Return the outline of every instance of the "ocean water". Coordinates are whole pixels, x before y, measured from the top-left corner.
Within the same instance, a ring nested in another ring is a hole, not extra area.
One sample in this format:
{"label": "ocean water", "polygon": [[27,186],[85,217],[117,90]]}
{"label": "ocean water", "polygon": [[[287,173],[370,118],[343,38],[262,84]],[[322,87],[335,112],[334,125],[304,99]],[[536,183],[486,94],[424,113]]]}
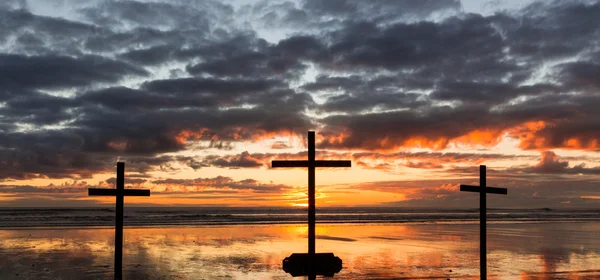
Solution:
{"label": "ocean water", "polygon": [[[281,269],[283,259],[291,254],[307,250],[306,210],[297,208],[126,208],[125,217],[123,267],[125,279],[161,280],[166,279],[295,279]],[[478,210],[460,210],[381,208],[317,208],[317,252],[332,252],[343,260],[343,270],[332,279],[479,279],[479,239]],[[114,233],[114,210],[109,208],[81,208],[77,209],[0,209],[0,279],[111,279],[113,275]],[[490,209],[488,217],[488,279],[548,280],[553,279],[600,279],[600,210],[557,210],[545,209],[523,210]]]}
{"label": "ocean water", "polygon": [[[126,227],[124,233],[123,268],[125,279],[161,280],[168,279],[228,279],[251,280],[274,279],[304,279],[293,278],[281,269],[282,259],[296,252],[306,252],[306,225],[234,225],[146,227]],[[479,279],[479,229],[477,224],[321,224],[317,225],[316,252],[332,252],[343,260],[343,269],[331,279],[361,280],[386,279]],[[491,224],[488,228],[488,279],[546,280],[555,279],[600,279],[600,222],[544,222],[540,223],[509,223]],[[80,280],[113,278],[114,229],[110,228],[87,227],[56,227],[12,229],[0,229],[0,279],[75,279]]]}
{"label": "ocean water", "polygon": [[[306,223],[307,217],[306,208],[243,208],[161,207],[126,207],[124,213],[124,224],[132,226],[149,226],[182,225],[190,226],[209,225],[277,224],[299,224]],[[479,209],[426,209],[345,207],[343,208],[317,208],[317,223],[464,223],[479,223]],[[44,208],[0,208],[0,227],[57,226],[109,226],[114,225],[114,208],[76,208],[66,209]],[[488,209],[487,219],[489,223],[518,222],[577,221],[600,221],[600,210],[524,209]]]}

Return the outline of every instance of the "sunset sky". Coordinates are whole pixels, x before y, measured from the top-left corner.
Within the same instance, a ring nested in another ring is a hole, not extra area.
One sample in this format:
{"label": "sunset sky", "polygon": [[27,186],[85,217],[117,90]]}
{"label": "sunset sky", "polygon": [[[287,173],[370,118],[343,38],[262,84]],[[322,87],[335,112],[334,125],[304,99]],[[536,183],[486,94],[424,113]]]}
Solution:
{"label": "sunset sky", "polygon": [[151,188],[152,197],[125,198],[128,206],[300,206],[306,203],[306,169],[270,169],[272,159],[306,159],[306,131],[317,131],[317,159],[351,159],[353,168],[317,169],[317,206],[376,206],[477,208],[478,195],[458,192],[458,184],[478,184],[479,164],[488,165],[488,185],[508,188],[509,196],[490,196],[488,207],[537,208],[599,208],[600,200],[600,1],[511,1],[405,0],[383,1],[312,0],[268,1],[201,1],[3,0],[0,4],[0,207],[69,207],[111,205],[115,198],[87,197],[87,187],[114,188],[116,160],[126,162],[126,187]]}

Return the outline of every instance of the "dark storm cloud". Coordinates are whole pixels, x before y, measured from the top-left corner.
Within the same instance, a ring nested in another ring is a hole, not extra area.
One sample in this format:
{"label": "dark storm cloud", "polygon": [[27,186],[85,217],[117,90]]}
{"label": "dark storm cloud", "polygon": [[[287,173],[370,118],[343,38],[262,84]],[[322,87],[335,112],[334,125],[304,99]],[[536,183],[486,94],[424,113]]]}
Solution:
{"label": "dark storm cloud", "polygon": [[31,13],[25,9],[18,9],[14,10],[6,9],[0,9],[0,16],[3,20],[0,23],[0,39],[9,40],[11,35],[15,37],[13,44],[9,45],[7,49],[16,52],[29,55],[55,55],[59,53],[75,55],[81,55],[82,53],[79,47],[87,37],[110,33],[110,31],[101,27],[75,21],[60,18],[37,15]]}
{"label": "dark storm cloud", "polygon": [[[165,62],[169,59],[188,59],[193,57],[184,51],[189,49],[193,50],[206,43],[211,44],[216,40],[229,37],[229,31],[222,29],[231,21],[232,7],[213,1],[190,2],[186,5],[179,3],[161,3],[128,1],[124,2],[104,1],[56,1],[52,3],[56,8],[67,7],[78,12],[78,20],[32,14],[27,9],[1,9],[0,14],[3,20],[0,24],[0,38],[7,40],[12,35],[17,39],[8,47],[19,53],[45,55],[53,54],[74,55],[79,56],[85,53],[104,54],[111,56],[115,53],[120,53],[123,58],[142,65],[150,65]],[[158,48],[160,53],[152,52]]]}
{"label": "dark storm cloud", "polygon": [[560,88],[549,84],[538,84],[531,86],[516,86],[504,83],[484,83],[462,82],[442,82],[437,84],[435,90],[430,96],[431,99],[446,101],[457,101],[465,103],[494,104],[502,104],[517,97],[524,97],[559,92]]}
{"label": "dark storm cloud", "polygon": [[[391,135],[402,134],[405,139],[419,137],[431,142],[441,141],[439,148],[445,148],[444,142],[467,134],[476,129],[502,129],[503,125],[482,121],[478,124],[457,125],[473,118],[474,109],[466,106],[456,108],[430,107],[433,100],[455,100],[471,103],[483,103],[488,106],[510,100],[520,95],[513,84],[489,84],[492,79],[512,74],[519,80],[526,78],[521,73],[531,69],[519,66],[516,62],[504,59],[502,37],[494,26],[496,19],[473,15],[468,15],[463,18],[452,18],[440,23],[422,22],[408,24],[402,23],[380,27],[372,23],[365,22],[348,24],[345,28],[329,33],[328,59],[316,62],[328,69],[367,69],[376,68],[394,71],[410,71],[410,79],[400,72],[395,77],[364,79],[337,77],[320,77],[315,83],[304,85],[305,89],[323,89],[336,87],[343,90],[344,95],[329,97],[321,107],[324,111],[353,113],[372,110],[413,109],[408,111],[359,115],[343,115],[327,117],[322,121],[335,131],[348,131],[351,135],[349,141],[355,140],[354,145],[347,142],[337,144],[351,148],[384,148],[369,144],[369,141],[351,138],[371,137],[374,143]],[[545,89],[541,86],[522,87],[522,94],[537,94]],[[405,140],[391,136],[386,142],[389,148],[403,145]],[[410,93],[411,90],[434,90],[428,98],[421,94]],[[494,115],[485,109],[478,112],[482,116]],[[476,80],[481,82],[450,82],[463,79]],[[436,124],[441,121],[452,123]]]}
{"label": "dark storm cloud", "polygon": [[596,1],[589,1],[585,3],[581,1],[538,1],[526,7],[520,12],[521,16],[511,20],[507,20],[505,26],[512,53],[525,57],[551,59],[562,58],[580,53],[584,48],[598,44],[597,34],[600,21],[597,15],[600,11],[600,4]]}
{"label": "dark storm cloud", "polygon": [[[275,71],[285,70],[287,63],[300,65],[289,55],[283,56],[281,48],[267,43],[253,32],[217,27],[215,23],[228,21],[233,10],[229,6],[209,1],[187,5],[166,3],[116,2],[93,1],[71,3],[74,9],[80,12],[85,22],[35,15],[25,10],[3,10],[2,37],[14,35],[16,40],[11,51],[24,51],[20,54],[0,54],[1,96],[6,102],[1,109],[0,128],[5,134],[0,144],[3,166],[2,179],[42,178],[88,178],[94,173],[108,171],[118,156],[128,161],[128,169],[139,173],[157,169],[165,171],[175,170],[169,163],[179,161],[198,168],[202,165],[189,158],[159,157],[160,153],[184,150],[196,140],[210,141],[208,148],[228,148],[224,141],[241,141],[259,139],[265,134],[283,131],[297,132],[306,130],[313,122],[301,112],[313,102],[310,95],[290,89],[283,78],[253,77],[241,70],[239,78],[200,77],[147,80],[139,88],[119,86],[129,76],[150,76],[150,72],[139,65],[156,65],[171,61],[204,61],[209,64],[209,58],[227,60],[248,52],[248,47],[255,47],[265,64]],[[261,53],[268,48],[278,51],[281,61],[271,60],[271,54]],[[64,97],[60,90],[77,91],[75,97]],[[58,124],[66,128],[45,129],[41,126]],[[19,125],[28,125],[27,130],[19,129]],[[231,76],[225,71],[221,76]],[[132,62],[126,63],[113,57]],[[101,89],[100,84],[110,85]]]}
{"label": "dark storm cloud", "polygon": [[280,40],[276,45],[272,46],[271,51],[277,54],[280,54],[289,57],[304,59],[319,59],[319,57],[323,55],[322,52],[326,47],[324,43],[318,39],[308,35],[296,35]]}
{"label": "dark storm cloud", "polygon": [[[152,27],[141,27],[131,30],[112,32],[108,32],[105,34],[96,34],[85,39],[83,45],[84,49],[89,51],[103,53],[123,52],[124,53],[142,49],[146,49],[167,44],[173,49],[169,51],[174,51],[190,43],[198,43],[195,38],[203,38],[203,36],[196,34],[197,37],[193,37],[194,33],[201,33],[205,31],[201,30],[185,31],[171,30],[159,30]],[[169,54],[170,52],[165,53]]]}
{"label": "dark storm cloud", "polygon": [[208,29],[213,21],[225,21],[230,20],[233,13],[233,8],[218,1],[197,1],[184,3],[178,2],[171,3],[127,1],[123,2],[107,1],[97,1],[98,5],[93,5],[89,7],[81,8],[80,12],[95,23],[99,25],[108,25],[112,27],[125,27],[129,25],[140,26],[156,26],[175,29]]}
{"label": "dark storm cloud", "polygon": [[204,78],[181,78],[177,79],[156,80],[143,84],[142,88],[155,92],[173,94],[202,94],[225,95],[223,94],[236,95],[260,91],[266,91],[278,85],[282,85],[281,81],[273,79],[266,80],[242,79],[226,79]]}
{"label": "dark storm cloud", "polygon": [[425,105],[426,101],[420,100],[423,97],[419,94],[411,93],[393,93],[389,94],[383,93],[373,93],[369,95],[364,94],[352,95],[339,95],[328,98],[326,104],[318,108],[321,110],[328,113],[335,112],[360,112],[366,110],[385,110],[407,108],[417,109],[421,105]]}
{"label": "dark storm cloud", "polygon": [[159,45],[146,48],[140,49],[129,50],[121,54],[120,53],[120,57],[133,63],[144,65],[158,65],[168,61],[173,58],[173,53],[172,46],[168,45]]}
{"label": "dark storm cloud", "polygon": [[58,179],[63,178],[83,179],[87,178],[91,178],[94,174],[107,171],[108,162],[95,157],[81,153],[60,154],[51,152],[21,151],[8,151],[4,150],[0,152],[2,171],[0,174],[0,181],[8,179],[16,180],[42,178]]}
{"label": "dark storm cloud", "polygon": [[[122,152],[136,154],[153,154],[183,150],[186,146],[186,140],[204,140],[239,141],[260,138],[263,134],[271,132],[292,132],[296,133],[307,130],[312,121],[298,113],[305,106],[297,100],[304,98],[293,92],[282,94],[275,94],[267,99],[271,101],[263,106],[258,105],[248,109],[229,109],[225,110],[194,108],[192,102],[187,107],[176,110],[164,109],[160,110],[128,111],[120,111],[106,110],[101,108],[87,107],[85,111],[72,125],[79,128],[78,132],[84,140],[84,150],[92,152]],[[257,104],[249,97],[250,104]],[[198,99],[200,103],[204,99]]]}
{"label": "dark storm cloud", "polygon": [[138,67],[99,56],[84,56],[77,58],[66,56],[57,56],[53,55],[45,56],[32,56],[5,54],[0,54],[0,82],[4,91],[13,91],[37,89],[58,89],[92,85],[96,83],[112,83],[117,82],[127,76],[133,75],[138,76],[147,76],[148,72]]}
{"label": "dark storm cloud", "polygon": [[48,130],[25,133],[6,133],[0,141],[0,180],[14,180],[40,178],[47,178],[56,179],[65,178],[80,179],[91,178],[95,173],[114,172],[116,160],[121,160],[126,162],[127,177],[140,176],[150,171],[176,171],[172,164],[176,162],[184,164],[191,164],[195,160],[191,157],[181,156],[128,155],[119,151],[128,148],[108,145],[102,148],[101,152],[94,151],[93,140],[87,139],[92,135],[86,135],[78,131],[70,130]]}
{"label": "dark storm cloud", "polygon": [[[141,91],[122,88],[112,88],[104,91],[94,92],[82,95],[76,100],[85,103],[76,119],[70,123],[71,129],[62,130],[80,143],[75,150],[85,152],[99,152],[145,154],[153,154],[185,149],[185,140],[214,140],[214,136],[222,140],[240,140],[261,137],[261,133],[277,131],[290,131],[299,132],[307,129],[310,121],[297,113],[302,107],[307,95],[299,95],[294,92],[274,93],[265,100],[271,100],[262,107],[247,109],[236,109],[222,110],[195,108],[189,108],[195,106],[209,107],[200,97],[186,104],[184,99],[154,95]],[[44,133],[44,143],[51,147],[56,147],[62,140],[58,131],[46,131],[38,135],[31,133],[12,134],[7,135],[5,147],[25,147],[17,144],[22,143],[31,144],[35,141],[20,142],[19,138],[35,139]],[[251,97],[247,97],[244,102],[257,105],[261,98],[255,100]],[[24,114],[28,111],[14,109],[15,114]],[[153,110],[163,103],[162,110]],[[47,97],[48,101],[56,102],[53,97]],[[14,104],[10,103],[4,110],[11,108]],[[180,110],[167,110],[170,106]],[[66,101],[61,98],[56,98],[60,101]],[[31,106],[30,111],[36,108]],[[60,108],[60,104],[54,106]]]}
{"label": "dark storm cloud", "polygon": [[2,167],[0,173],[0,179],[60,178],[90,178],[94,173],[106,171],[111,161],[104,156],[93,155],[82,152],[83,140],[80,136],[68,130],[42,130],[33,132],[15,132],[5,133],[0,139],[0,163]]}
{"label": "dark storm cloud", "polygon": [[600,81],[597,79],[600,75],[600,63],[580,62],[571,62],[557,65],[559,72],[555,78],[556,79],[564,82],[566,85],[576,89],[582,89],[591,88],[592,90],[596,90],[600,89]]}
{"label": "dark storm cloud", "polygon": [[453,0],[441,0],[443,1],[429,0],[415,2],[409,0],[387,1],[371,1],[365,2],[361,1],[339,0],[326,1],[310,0],[304,0],[302,8],[313,13],[325,16],[332,16],[340,15],[346,18],[354,18],[358,16],[369,18],[376,18],[383,15],[388,16],[394,15],[397,17],[412,14],[416,16],[425,16],[436,11],[447,9],[457,9],[461,6],[459,1]]}
{"label": "dark storm cloud", "polygon": [[336,77],[320,75],[316,77],[315,81],[303,85],[302,88],[305,90],[312,91],[335,90],[343,89],[343,90],[352,92],[359,88],[367,86],[367,81],[363,80],[362,76],[357,75],[353,75],[348,77]]}
{"label": "dark storm cloud", "polygon": [[381,22],[427,18],[437,12],[456,11],[461,7],[460,2],[456,0],[430,1],[412,1],[408,0],[390,1],[357,1],[339,0],[329,1],[305,0],[298,3],[290,1],[262,1],[257,4],[242,7],[241,12],[253,15],[257,21],[266,26],[278,25],[293,28],[303,27],[322,28],[333,28],[337,27],[347,20],[365,20]]}
{"label": "dark storm cloud", "polygon": [[78,104],[75,100],[68,98],[54,96],[42,93],[32,93],[15,96],[11,99],[7,100],[5,106],[0,109],[0,121],[8,123],[26,123],[38,125],[47,125],[54,124],[71,119],[74,115],[67,111]]}
{"label": "dark storm cloud", "polygon": [[[153,156],[153,154],[141,156],[127,155],[121,157],[120,149],[127,149],[127,145],[121,147],[116,143],[107,143],[99,144],[96,133],[72,129],[65,129],[61,130],[40,130],[33,132],[16,132],[4,133],[0,140],[0,180],[12,179],[13,180],[39,178],[71,178],[76,179],[91,178],[95,173],[114,172],[114,162],[120,158],[126,161],[128,172],[138,172],[143,173],[153,170],[169,169],[169,164],[173,162],[189,162],[193,158],[178,156]],[[126,144],[133,146],[132,150],[136,151],[144,148],[151,144],[163,144],[154,138],[140,144],[136,142]]]}
{"label": "dark storm cloud", "polygon": [[328,42],[328,58],[318,62],[325,69],[358,70],[410,70],[412,75],[426,75],[434,79],[441,78],[442,73],[446,79],[463,79],[488,81],[505,76],[509,73],[522,71],[527,67],[517,65],[516,61],[507,58],[503,52],[504,45],[502,35],[495,26],[496,18],[477,15],[467,15],[460,17],[451,18],[439,23],[430,22],[400,23],[380,26],[372,22],[348,22],[343,28],[329,32],[325,37]]}
{"label": "dark storm cloud", "polygon": [[353,75],[348,77],[339,77],[325,76],[321,75],[316,78],[315,82],[304,84],[301,89],[322,94],[337,94],[327,98],[326,102],[318,107],[318,111],[326,113],[334,113],[338,112],[347,113],[359,113],[363,111],[378,110],[416,109],[420,107],[429,105],[428,98],[418,93],[405,92],[405,87],[399,83],[399,79],[383,75],[374,77]]}
{"label": "dark storm cloud", "polygon": [[79,96],[80,101],[98,105],[117,110],[135,110],[136,108],[153,110],[152,109],[171,105],[174,101],[176,102],[180,100],[174,100],[168,96],[160,96],[151,94],[140,90],[123,87],[114,87],[93,91],[91,91]]}
{"label": "dark storm cloud", "polygon": [[[169,31],[179,37],[167,40],[162,40],[160,44],[149,47],[130,50],[121,54],[124,57],[137,61],[146,60],[150,61],[155,60],[159,63],[165,62],[169,59],[189,63],[187,69],[196,74],[203,74],[203,70],[195,71],[194,68],[201,68],[206,65],[220,61],[227,63],[228,61],[237,59],[238,57],[252,53],[259,55],[266,55],[262,53],[268,49],[269,43],[265,40],[257,36],[256,32],[247,30],[241,31],[238,30],[228,31],[221,30],[207,37],[192,33],[192,31],[180,30]],[[169,48],[163,53],[159,53],[162,48]],[[226,69],[229,65],[225,65],[222,69]],[[202,61],[202,63],[192,62],[194,61]],[[153,35],[148,38],[155,38]]]}
{"label": "dark storm cloud", "polygon": [[[140,110],[151,111],[162,108],[201,108],[214,109],[221,106],[250,105],[257,105],[266,108],[272,105],[282,106],[285,102],[291,108],[298,107],[290,111],[296,112],[311,104],[313,99],[305,93],[299,93],[289,90],[281,80],[271,79],[266,80],[260,79],[226,79],[204,78],[177,78],[175,79],[155,80],[143,83],[140,89],[134,89],[123,87],[115,87],[86,92],[78,96],[77,100],[90,106],[99,105],[116,110]],[[286,102],[291,100],[295,102]]]}
{"label": "dark storm cloud", "polygon": [[253,31],[246,30],[242,31],[230,26],[233,20],[233,7],[216,1],[199,1],[183,3],[133,2],[113,2],[105,1],[100,4],[81,9],[86,18],[99,25],[110,28],[111,32],[88,37],[84,44],[86,49],[96,52],[118,53],[118,56],[133,63],[150,66],[176,61],[188,63],[192,61],[201,61],[220,58],[223,53],[232,54],[252,47],[251,41],[256,43],[265,42],[263,39],[257,38]]}
{"label": "dark storm cloud", "polygon": [[191,106],[194,107],[207,107],[214,106],[215,102],[210,101],[197,98],[183,97],[178,97],[171,95],[153,93],[143,90],[134,89],[123,87],[113,87],[87,92],[79,96],[77,100],[83,103],[91,106],[98,105],[115,110],[119,111],[123,110],[130,111],[149,110],[147,111],[163,108],[178,108]]}
{"label": "dark storm cloud", "polygon": [[186,67],[188,72],[195,75],[204,74],[226,77],[251,77],[255,78],[278,77],[293,79],[298,78],[309,66],[303,62],[318,59],[325,59],[325,45],[317,38],[302,35],[294,36],[280,40],[277,44],[271,44],[261,38],[257,38],[255,34],[249,33],[232,37],[209,48],[205,47],[187,51],[181,51],[177,56],[184,56],[191,53],[203,54],[207,58],[203,62]]}
{"label": "dark storm cloud", "polygon": [[306,66],[301,63],[296,59],[264,54],[259,52],[249,52],[224,59],[219,59],[213,60],[192,66],[187,68],[188,72],[192,74],[208,74],[218,76],[249,77],[276,76],[290,72],[299,72],[305,70]]}
{"label": "dark storm cloud", "polygon": [[[329,97],[320,107],[326,112],[335,114],[321,120],[326,125],[325,134],[346,134],[341,140],[324,142],[330,147],[386,149],[402,146],[418,146],[444,148],[449,142],[466,142],[472,144],[495,145],[498,137],[507,132],[513,137],[521,141],[520,147],[527,149],[553,148],[598,149],[597,120],[600,116],[592,109],[597,103],[596,91],[598,85],[594,78],[600,69],[596,63],[580,61],[556,64],[544,69],[548,57],[540,54],[545,46],[557,45],[553,49],[559,49],[564,45],[565,52],[553,56],[563,58],[589,52],[600,45],[595,35],[600,29],[577,19],[570,22],[567,18],[577,18],[580,11],[586,19],[590,10],[599,9],[600,3],[587,4],[570,2],[555,2],[548,5],[534,5],[516,14],[496,14],[492,16],[464,15],[449,18],[439,22],[422,22],[381,25],[367,22],[350,22],[340,29],[328,32],[327,59],[314,62],[333,73],[340,72],[341,76],[319,77],[315,82],[304,85],[303,89],[332,91],[345,94]],[[343,75],[350,70],[363,71],[367,76],[373,69],[387,69],[388,73],[379,76],[395,77],[391,83],[372,85],[374,79]],[[524,53],[523,42],[540,49]],[[543,82],[531,81],[535,74],[542,78]],[[440,102],[451,102],[449,107],[439,106]],[[394,112],[380,112],[391,109],[406,110]],[[534,129],[528,123],[542,123]],[[533,34],[537,30],[547,35],[540,36]],[[473,135],[488,134],[478,140]],[[379,94],[393,91],[397,94]],[[410,95],[414,91],[422,95]]]}

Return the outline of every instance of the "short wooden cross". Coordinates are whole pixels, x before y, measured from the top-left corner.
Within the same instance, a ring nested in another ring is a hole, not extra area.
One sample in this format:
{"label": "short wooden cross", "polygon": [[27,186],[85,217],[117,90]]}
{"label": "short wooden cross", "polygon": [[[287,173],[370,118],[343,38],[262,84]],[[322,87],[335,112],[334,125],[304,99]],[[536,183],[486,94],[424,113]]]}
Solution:
{"label": "short wooden cross", "polygon": [[486,182],[486,165],[480,165],[480,186],[460,185],[460,191],[473,192],[480,192],[480,279],[483,280],[487,279],[487,252],[486,229],[486,195],[487,193],[507,195],[507,188],[487,187]]}
{"label": "short wooden cross", "polygon": [[[272,168],[283,167],[304,167],[308,168],[308,254],[293,254],[291,257],[284,260],[284,270],[286,270],[286,263],[299,269],[305,271],[300,271],[295,275],[292,273],[293,276],[306,276],[314,277],[315,273],[319,274],[320,269],[315,267],[316,259],[319,259],[319,263],[323,265],[322,261],[335,263],[337,267],[338,262],[334,258],[339,259],[339,269],[341,269],[341,260],[330,253],[326,253],[321,256],[316,256],[315,249],[315,223],[316,219],[315,212],[315,167],[351,167],[351,161],[347,160],[315,160],[315,131],[308,131],[308,160],[288,160],[286,161],[272,160]],[[308,265],[308,272],[304,270]],[[320,266],[326,269],[327,266]],[[302,269],[298,268],[302,265]]]}
{"label": "short wooden cross", "polygon": [[122,258],[123,236],[123,218],[124,196],[150,196],[150,190],[144,189],[124,189],[124,162],[117,162],[117,170],[116,189],[92,188],[88,188],[88,196],[116,196],[116,212],[115,239],[114,262],[114,275],[115,279],[122,279]]}

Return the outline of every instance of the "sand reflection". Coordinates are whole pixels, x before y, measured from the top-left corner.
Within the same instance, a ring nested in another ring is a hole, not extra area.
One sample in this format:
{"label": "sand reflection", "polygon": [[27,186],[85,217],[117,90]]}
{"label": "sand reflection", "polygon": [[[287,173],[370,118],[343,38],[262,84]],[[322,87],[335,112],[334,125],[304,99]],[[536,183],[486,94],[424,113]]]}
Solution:
{"label": "sand reflection", "polygon": [[[270,225],[264,226],[191,227],[171,228],[125,228],[124,274],[131,279],[291,279],[280,269],[282,259],[293,252],[304,252],[306,248],[306,226],[292,225]],[[425,278],[478,279],[478,230],[477,225],[317,225],[317,252],[333,252],[344,260],[344,269],[334,279],[406,279]],[[512,225],[489,225],[489,269],[493,279],[584,279],[599,275],[600,257],[599,242],[596,237],[597,225],[588,223]],[[100,228],[72,229],[40,229],[0,230],[0,279],[103,279],[112,277],[113,229]]]}

